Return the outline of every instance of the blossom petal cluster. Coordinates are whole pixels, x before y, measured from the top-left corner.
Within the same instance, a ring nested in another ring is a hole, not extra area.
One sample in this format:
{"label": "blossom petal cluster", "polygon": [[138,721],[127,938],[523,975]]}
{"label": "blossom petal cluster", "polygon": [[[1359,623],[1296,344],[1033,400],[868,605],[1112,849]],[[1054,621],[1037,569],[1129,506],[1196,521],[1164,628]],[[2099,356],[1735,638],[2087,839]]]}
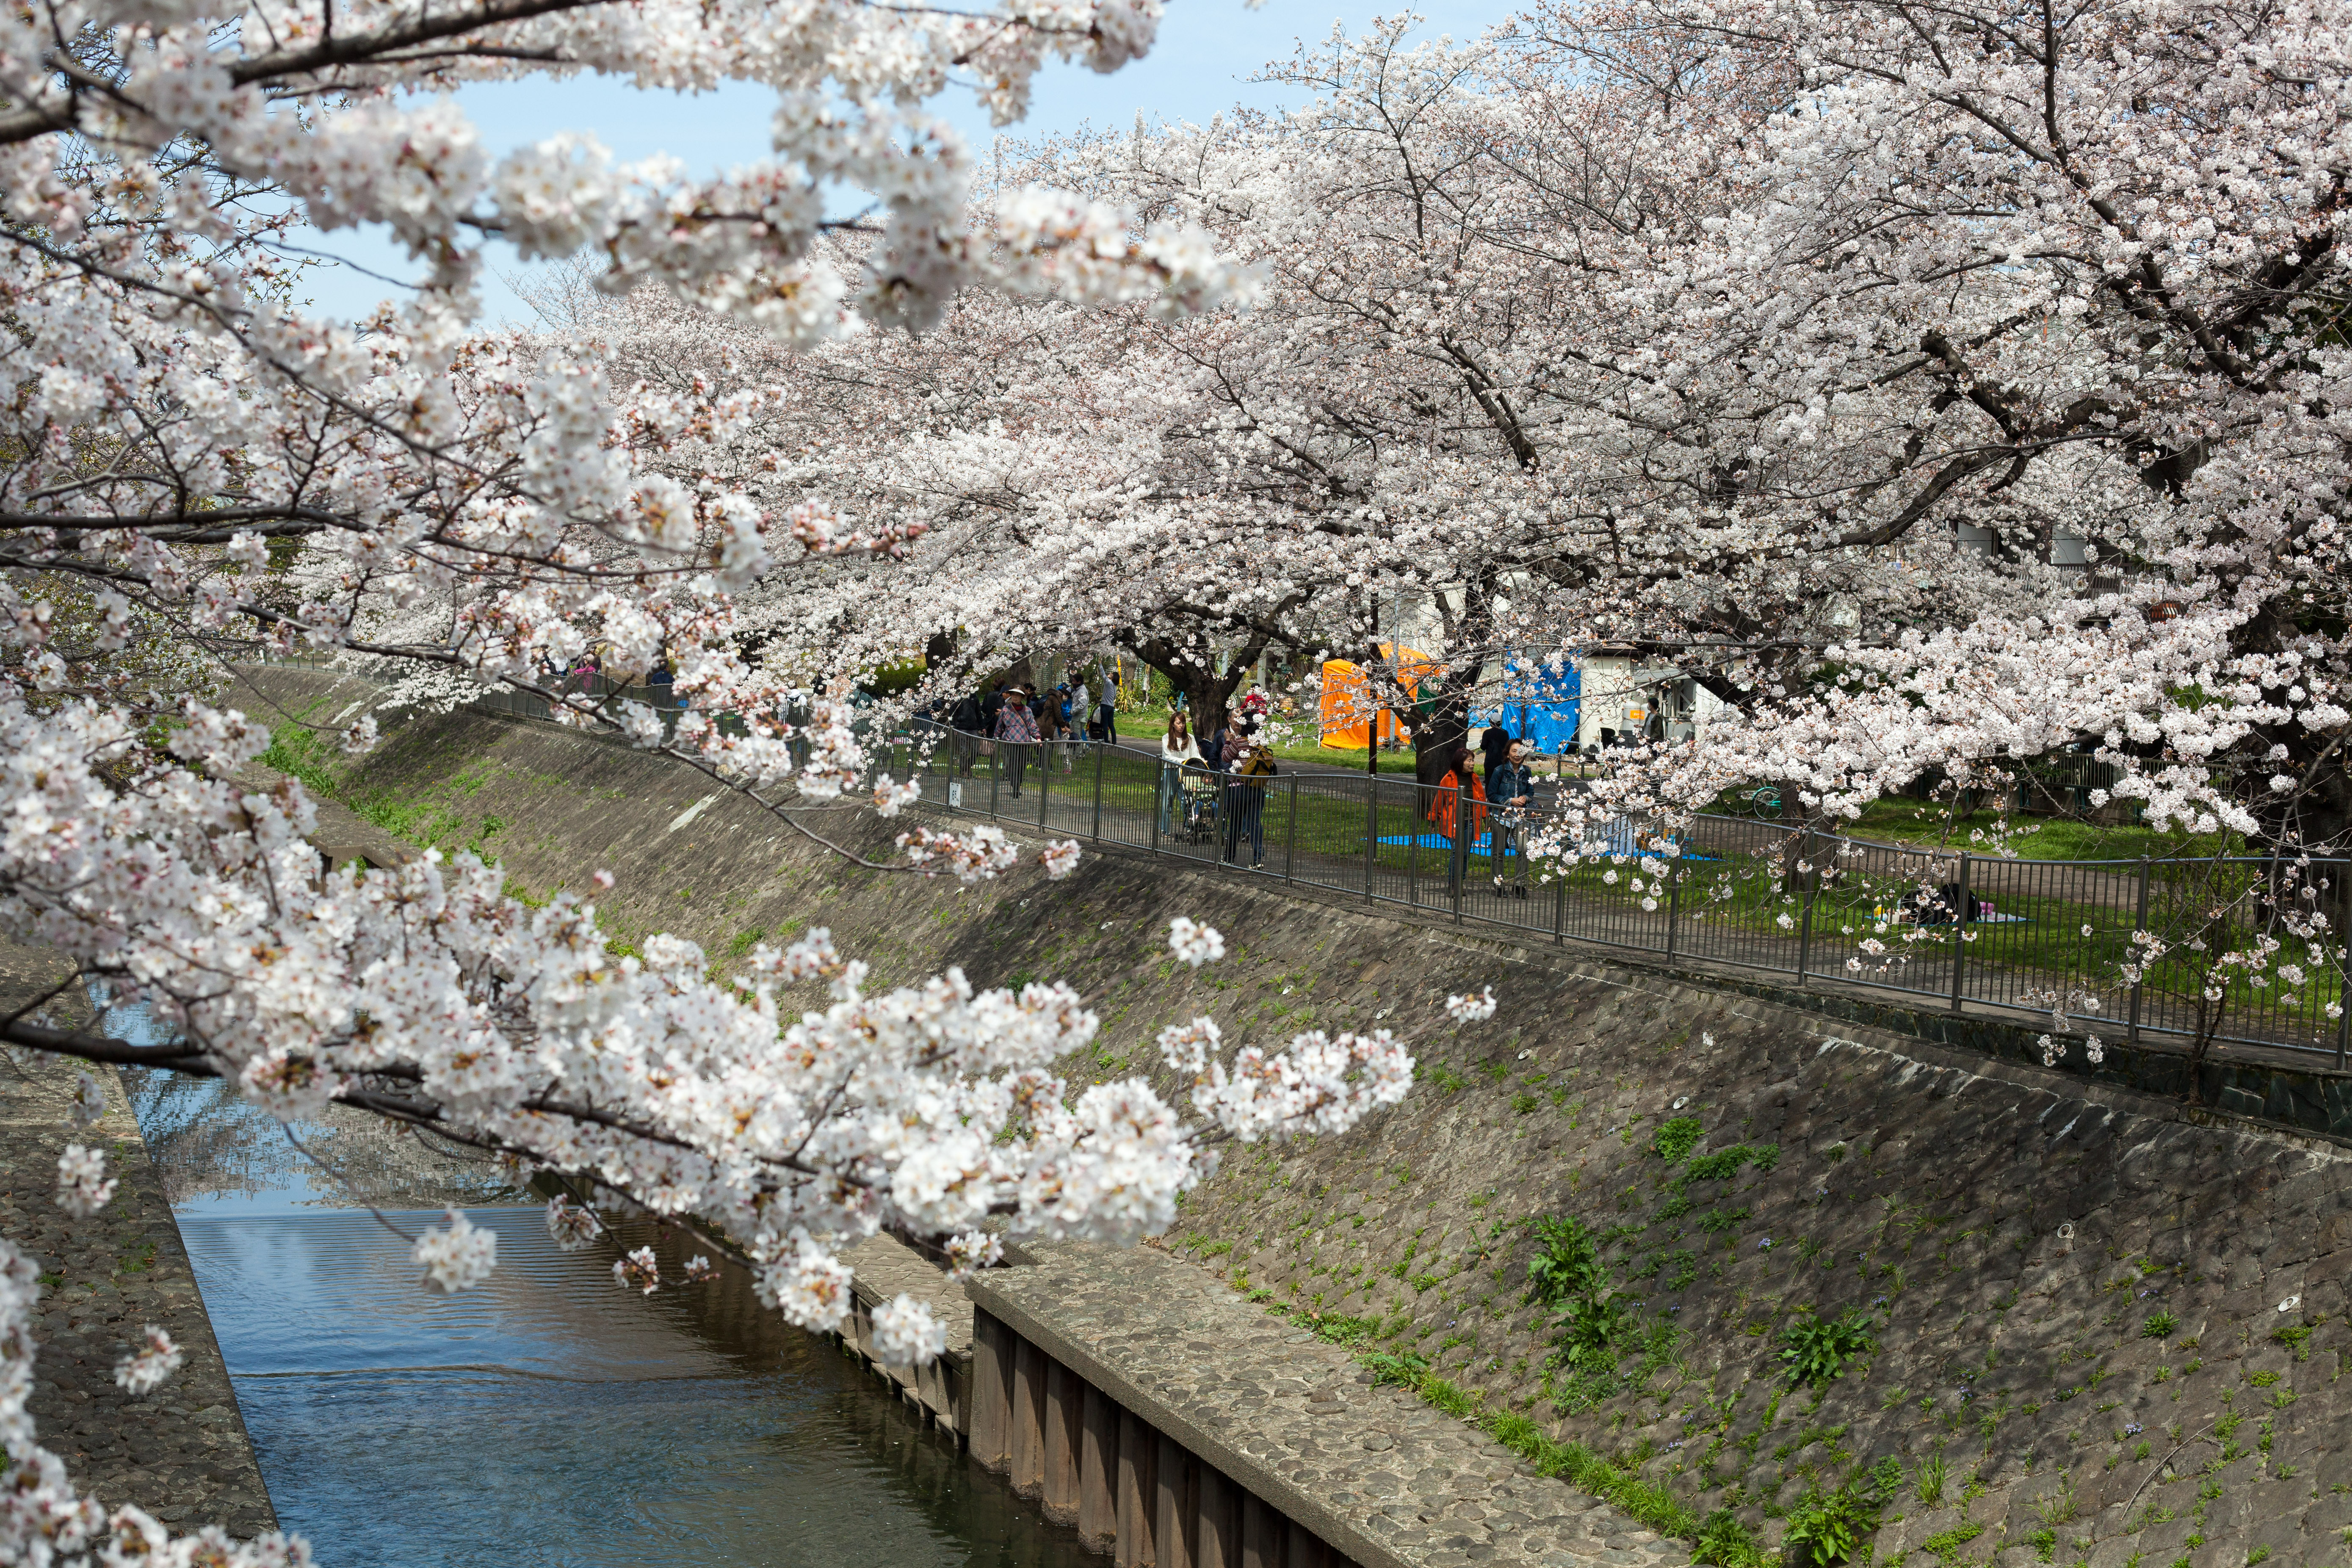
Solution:
{"label": "blossom petal cluster", "polygon": [[143,1348],[116,1363],[113,1381],[133,1397],[142,1396],[162,1386],[182,1365],[184,1354],[165,1331],[150,1324],[143,1330]]}

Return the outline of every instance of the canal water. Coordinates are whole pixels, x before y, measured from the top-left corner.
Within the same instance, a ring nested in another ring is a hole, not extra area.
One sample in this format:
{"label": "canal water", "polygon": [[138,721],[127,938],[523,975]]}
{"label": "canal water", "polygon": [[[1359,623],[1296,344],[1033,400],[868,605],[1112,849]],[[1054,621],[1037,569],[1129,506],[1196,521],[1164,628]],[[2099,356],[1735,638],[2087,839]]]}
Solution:
{"label": "canal water", "polygon": [[[790,1328],[757,1304],[741,1272],[647,1297],[614,1284],[612,1241],[566,1255],[550,1244],[537,1200],[506,1186],[497,1167],[340,1111],[290,1137],[213,1083],[129,1073],[141,1125],[165,1183],[281,1527],[308,1536],[323,1568],[604,1568],[639,1564],[813,1568],[1100,1568],[1067,1531],[1050,1526],[830,1343]],[[446,1298],[421,1288],[406,1241],[454,1202],[498,1235],[498,1268],[485,1287]],[[655,1243],[672,1279],[684,1254],[653,1232],[623,1239]]]}

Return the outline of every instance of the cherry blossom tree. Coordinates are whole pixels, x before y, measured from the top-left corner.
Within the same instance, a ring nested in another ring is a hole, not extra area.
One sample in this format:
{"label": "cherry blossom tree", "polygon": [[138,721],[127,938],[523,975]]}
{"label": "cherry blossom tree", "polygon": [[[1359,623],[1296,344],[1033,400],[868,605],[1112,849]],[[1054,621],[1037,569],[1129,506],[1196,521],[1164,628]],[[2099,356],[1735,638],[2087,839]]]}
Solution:
{"label": "cherry blossom tree", "polygon": [[[245,782],[270,737],[198,679],[227,658],[310,651],[407,671],[404,697],[448,702],[489,686],[539,693],[568,724],[609,730],[703,772],[813,835],[802,807],[863,801],[892,816],[914,793],[874,773],[833,686],[795,722],[796,670],[749,658],[739,598],[760,585],[904,555],[921,521],[792,499],[793,451],[767,438],[814,396],[795,363],[715,379],[635,374],[590,332],[483,334],[475,287],[491,237],[534,258],[583,257],[596,291],[673,300],[673,330],[797,345],[935,326],[958,290],[1173,314],[1201,311],[1246,284],[1206,234],[1035,185],[976,193],[966,149],[919,105],[961,80],[1008,121],[1049,55],[1112,70],[1150,45],[1153,0],[974,10],[488,0],[444,11],[311,1],[214,8],[46,0],[0,17],[0,352],[13,395],[0,414],[0,930],[71,959],[76,981],[147,1003],[173,1037],[147,1045],[18,1013],[0,1024],[9,1047],[216,1079],[282,1118],[336,1102],[498,1153],[570,1189],[547,1215],[560,1243],[595,1235],[597,1205],[663,1215],[743,1259],[791,1321],[824,1330],[848,1310],[844,1247],[887,1226],[939,1243],[961,1268],[988,1262],[1000,1230],[1129,1239],[1164,1225],[1222,1139],[1338,1130],[1404,1092],[1411,1058],[1384,1034],[1211,1054],[1198,1030],[1168,1051],[1192,1100],[1188,1116],[1140,1080],[1073,1093],[1052,1069],[1097,1023],[1066,985],[980,991],[956,972],[882,994],[818,931],[722,979],[689,942],[656,938],[625,959],[609,952],[587,899],[528,908],[469,855],[386,871],[323,871],[303,789]],[[773,159],[700,182],[662,160],[620,168],[587,137],[562,134],[492,162],[445,91],[469,81],[590,69],[677,89],[756,81],[777,92]],[[79,1493],[26,1416],[36,1268],[0,1240],[0,1556],[13,1562],[302,1562],[300,1542],[185,1537]],[[292,304],[299,231],[384,223],[425,274],[410,297],[354,328]],[[695,708],[676,725],[627,700],[560,689],[551,675],[591,648],[623,679],[667,665]],[[906,874],[1010,875],[1023,854],[989,828],[906,834]],[[495,1266],[493,1238],[456,1213],[415,1243],[423,1281],[460,1290]],[[877,1319],[882,1342],[911,1360],[937,1352],[938,1327],[906,1300]],[[79,1213],[110,1190],[101,1156],[78,1147],[59,1172],[59,1202]],[[157,1340],[119,1373],[138,1392],[168,1378],[178,1352]],[[868,192],[874,216],[829,218],[825,190]],[[829,1002],[792,1019],[784,992],[821,984]],[[1046,846],[1042,874],[1068,875],[1076,846]],[[649,1259],[630,1257],[615,1278],[657,1289]]]}
{"label": "cherry blossom tree", "polygon": [[[2341,52],[2327,8],[1948,6],[1640,4],[1549,6],[1475,44],[1410,43],[1406,22],[1311,49],[1276,72],[1315,91],[1305,110],[1084,139],[1039,150],[1034,167],[1063,186],[1207,232],[1261,279],[1252,310],[1178,320],[1108,311],[1039,351],[1088,388],[1087,410],[1006,446],[978,424],[929,444],[943,459],[933,494],[971,498],[976,536],[933,569],[987,563],[958,586],[960,615],[1001,626],[1080,618],[1099,640],[1376,655],[1375,604],[1407,594],[1431,608],[1454,704],[1507,653],[1549,659],[1603,644],[1712,689],[1727,711],[1696,745],[1633,750],[1571,809],[1553,848],[1576,854],[1599,823],[1702,811],[1737,782],[1780,783],[1801,830],[1824,829],[1905,786],[2007,789],[2030,760],[2071,749],[2120,771],[2107,805],[2296,868],[2265,879],[2263,920],[2299,973],[2340,972],[2347,889],[2305,858],[2352,845],[2352,780],[2345,771],[2344,447],[2337,437]],[[979,481],[986,452],[1030,447],[1050,428],[1055,460]],[[2187,931],[2144,934],[2143,952],[2210,945]],[[2251,949],[2213,956],[2221,971],[2284,963]],[[1788,875],[1820,872],[1792,836]],[[1050,617],[1020,605],[1046,584]]]}
{"label": "cherry blossom tree", "polygon": [[[1082,141],[1039,155],[1061,184],[1206,228],[1265,278],[1249,314],[1128,323],[1115,351],[1163,390],[1146,528],[1209,542],[1206,578],[1226,559],[1307,585],[1281,628],[1295,646],[1332,645],[1348,591],[1420,593],[1446,617],[1444,656],[1467,671],[1501,647],[1623,646],[1708,684],[1736,712],[1703,746],[1643,764],[1604,805],[1692,809],[1738,778],[1784,779],[1822,821],[1932,772],[1972,780],[2067,745],[2112,760],[2150,820],[2293,846],[2343,842],[2352,799],[2341,763],[2340,447],[2331,437],[2336,258],[2330,15],[2181,6],[2150,25],[2139,10],[1961,8],[1927,24],[1899,5],[1553,6],[1474,47],[1404,46],[1401,26],[1307,53],[1283,71],[1319,94],[1305,111]],[[1144,631],[1177,600],[1139,574],[1113,607]],[[1072,503],[1047,479],[1023,504],[1038,516]],[[1034,571],[1013,529],[1001,548]]]}

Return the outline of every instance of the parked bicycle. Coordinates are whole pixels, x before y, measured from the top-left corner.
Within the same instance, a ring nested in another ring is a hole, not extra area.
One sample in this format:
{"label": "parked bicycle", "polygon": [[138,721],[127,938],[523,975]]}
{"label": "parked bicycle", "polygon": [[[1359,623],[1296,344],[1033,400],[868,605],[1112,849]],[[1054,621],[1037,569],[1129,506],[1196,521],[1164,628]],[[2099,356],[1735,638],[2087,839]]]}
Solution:
{"label": "parked bicycle", "polygon": [[1782,815],[1783,805],[1780,794],[1777,787],[1767,784],[1752,790],[1735,794],[1734,801],[1746,807],[1759,820],[1779,820]]}

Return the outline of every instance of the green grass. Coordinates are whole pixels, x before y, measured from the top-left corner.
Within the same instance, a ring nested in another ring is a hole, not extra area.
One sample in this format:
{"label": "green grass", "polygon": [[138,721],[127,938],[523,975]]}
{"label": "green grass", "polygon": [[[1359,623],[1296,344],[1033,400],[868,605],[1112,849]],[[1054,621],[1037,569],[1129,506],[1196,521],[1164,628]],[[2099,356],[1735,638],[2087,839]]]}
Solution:
{"label": "green grass", "polygon": [[[2102,826],[2073,818],[2012,816],[2007,820],[2019,830],[2008,841],[2021,858],[2046,860],[2135,860],[2144,854],[2152,858],[2200,858],[2219,853],[2243,853],[2242,840],[2236,837],[2159,832],[2136,823]],[[1839,831],[1849,837],[1885,842],[1947,843],[1956,849],[1970,849],[1969,833],[1990,830],[2001,816],[1984,806],[1955,818],[1947,806],[1904,797],[1890,797],[1873,803],[1858,819],[1840,825]]]}
{"label": "green grass", "polygon": [[[1401,1365],[1390,1370],[1387,1380],[1407,1386],[1431,1406],[1479,1428],[1517,1454],[1542,1475],[1561,1479],[1620,1508],[1659,1534],[1695,1540],[1702,1528],[1699,1516],[1662,1484],[1622,1468],[1580,1443],[1552,1439],[1528,1416],[1488,1407],[1481,1394],[1465,1390],[1433,1371]],[[1401,1363],[1403,1358],[1387,1357],[1387,1362]]]}
{"label": "green grass", "polygon": [[[1380,1383],[1408,1389],[1433,1408],[1470,1424],[1509,1448],[1542,1475],[1560,1479],[1615,1505],[1657,1533],[1696,1541],[1706,1522],[1668,1489],[1579,1443],[1554,1439],[1526,1415],[1488,1406],[1482,1393],[1465,1389],[1432,1369],[1426,1358],[1415,1352],[1368,1348],[1394,1335],[1410,1319],[1401,1312],[1393,1321],[1328,1314],[1319,1316],[1277,1306],[1269,1310],[1291,1318],[1320,1337],[1351,1350]],[[1717,1555],[1703,1560],[1743,1564],[1748,1559]]]}
{"label": "green grass", "polygon": [[[1323,763],[1361,773],[1367,771],[1365,748],[1328,747],[1315,743],[1312,739],[1316,731],[1312,719],[1293,727],[1294,735],[1307,738],[1276,742],[1272,748],[1276,757],[1286,761]],[[1140,710],[1120,712],[1117,717],[1118,731],[1124,740],[1156,742],[1166,733],[1170,716],[1165,710]],[[1401,773],[1411,777],[1414,771],[1414,753],[1409,749],[1382,752],[1379,770],[1384,774]]]}

